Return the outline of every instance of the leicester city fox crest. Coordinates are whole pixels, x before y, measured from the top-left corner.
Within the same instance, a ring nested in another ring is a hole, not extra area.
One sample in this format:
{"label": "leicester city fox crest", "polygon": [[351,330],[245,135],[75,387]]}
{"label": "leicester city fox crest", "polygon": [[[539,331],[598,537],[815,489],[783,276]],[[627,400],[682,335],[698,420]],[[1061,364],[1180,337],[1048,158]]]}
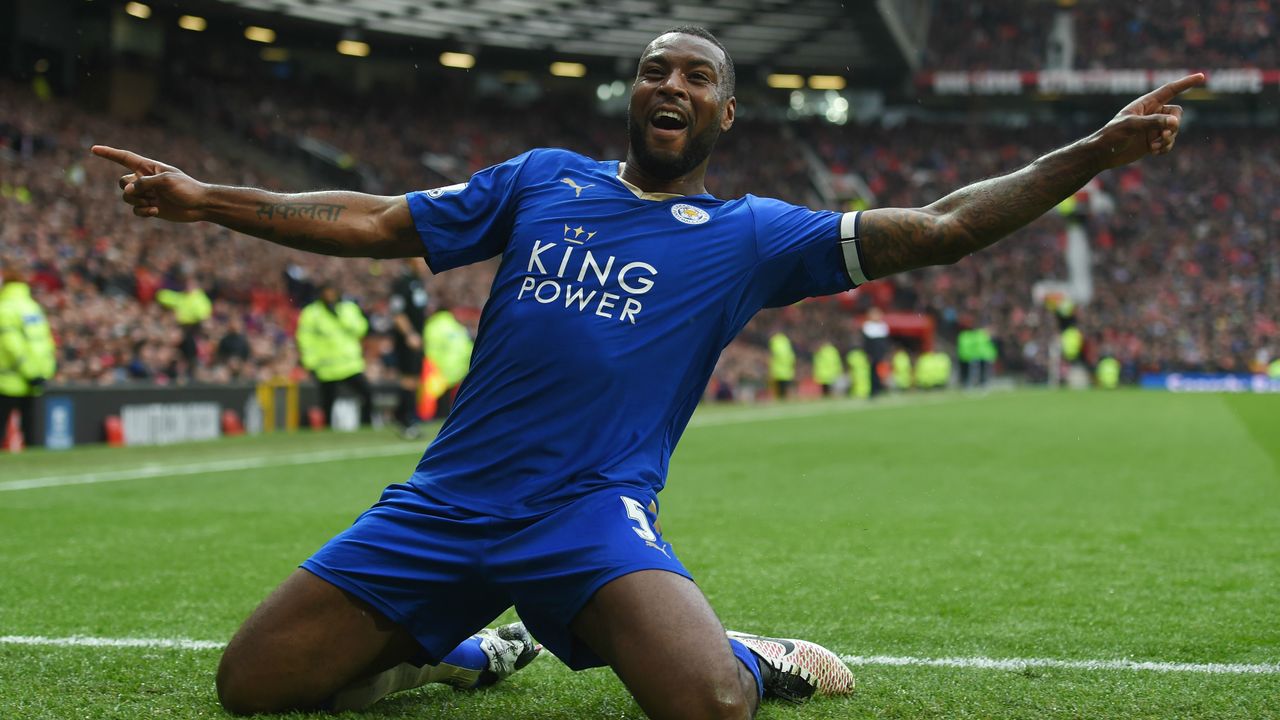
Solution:
{"label": "leicester city fox crest", "polygon": [[681,203],[673,206],[671,210],[673,216],[679,221],[685,224],[694,225],[704,224],[712,218],[708,213],[700,208],[690,205]]}

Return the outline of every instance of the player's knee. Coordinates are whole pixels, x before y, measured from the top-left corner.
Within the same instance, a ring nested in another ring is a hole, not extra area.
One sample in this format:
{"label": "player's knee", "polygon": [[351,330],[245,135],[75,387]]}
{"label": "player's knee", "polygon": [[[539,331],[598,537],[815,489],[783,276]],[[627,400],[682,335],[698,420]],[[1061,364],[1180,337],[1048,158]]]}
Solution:
{"label": "player's knee", "polygon": [[253,673],[249,672],[245,664],[237,660],[237,653],[230,649],[221,658],[217,672],[215,682],[219,701],[226,712],[233,715],[244,716],[279,710],[268,696],[264,694],[259,684],[254,682]]}
{"label": "player's knee", "polygon": [[230,659],[228,653],[224,653],[221,659],[217,670],[215,682],[218,699],[225,711],[233,715],[250,715],[252,711],[247,700],[242,674],[237,671],[234,661]]}
{"label": "player's knee", "polygon": [[707,720],[749,720],[752,716],[756,703],[739,686],[731,685],[709,687],[682,713],[682,717],[699,718]]}
{"label": "player's knee", "polygon": [[749,702],[747,698],[740,692],[729,694],[720,694],[707,699],[703,706],[703,712],[698,716],[711,720],[748,720],[752,717],[754,704]]}

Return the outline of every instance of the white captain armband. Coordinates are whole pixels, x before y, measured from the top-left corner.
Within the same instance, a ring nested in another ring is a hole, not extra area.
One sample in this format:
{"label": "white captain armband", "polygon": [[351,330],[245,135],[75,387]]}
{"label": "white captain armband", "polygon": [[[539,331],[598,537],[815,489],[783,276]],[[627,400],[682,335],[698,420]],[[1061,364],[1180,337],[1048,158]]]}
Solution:
{"label": "white captain armband", "polygon": [[862,253],[859,234],[862,211],[845,212],[840,221],[840,234],[842,250],[847,272],[855,287],[870,281],[863,270]]}

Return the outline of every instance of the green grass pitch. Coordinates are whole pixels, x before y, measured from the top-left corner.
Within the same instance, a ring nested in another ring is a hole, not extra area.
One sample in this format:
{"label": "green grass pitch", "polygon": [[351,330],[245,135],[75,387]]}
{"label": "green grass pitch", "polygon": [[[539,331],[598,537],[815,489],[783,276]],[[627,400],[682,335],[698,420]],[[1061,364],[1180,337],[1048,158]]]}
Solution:
{"label": "green grass pitch", "polygon": [[[760,718],[1278,718],[1280,708],[1280,397],[1025,391],[977,396],[957,394],[906,398],[868,406],[846,401],[768,407],[700,409],[673,462],[661,514],[665,533],[730,628],[813,639],[844,655],[902,658],[975,658],[1251,664],[1271,670],[1249,674],[1043,666],[1006,669],[858,664],[859,689],[851,698],[818,699],[800,708],[767,705]],[[401,443],[386,432],[257,437],[164,448],[91,448],[0,457],[0,636],[226,640],[253,606],[306,556],[411,470],[422,443]],[[6,637],[0,644],[0,718],[222,718],[212,684],[218,649],[31,645]],[[548,657],[491,690],[465,694],[436,686],[390,698],[364,714],[373,718],[641,718],[639,710],[607,669],[574,674]],[[100,482],[14,490],[17,480],[53,477]],[[118,479],[136,469],[149,477]],[[318,452],[327,461],[300,463]]]}

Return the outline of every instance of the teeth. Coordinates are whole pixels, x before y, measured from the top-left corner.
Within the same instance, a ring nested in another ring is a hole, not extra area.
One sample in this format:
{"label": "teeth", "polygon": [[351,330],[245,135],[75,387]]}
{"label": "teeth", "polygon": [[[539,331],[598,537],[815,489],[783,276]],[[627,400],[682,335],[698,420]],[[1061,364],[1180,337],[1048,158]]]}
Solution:
{"label": "teeth", "polygon": [[667,111],[659,111],[655,114],[655,118],[660,117],[664,117],[671,118],[683,123],[685,119],[680,115],[672,111]]}

